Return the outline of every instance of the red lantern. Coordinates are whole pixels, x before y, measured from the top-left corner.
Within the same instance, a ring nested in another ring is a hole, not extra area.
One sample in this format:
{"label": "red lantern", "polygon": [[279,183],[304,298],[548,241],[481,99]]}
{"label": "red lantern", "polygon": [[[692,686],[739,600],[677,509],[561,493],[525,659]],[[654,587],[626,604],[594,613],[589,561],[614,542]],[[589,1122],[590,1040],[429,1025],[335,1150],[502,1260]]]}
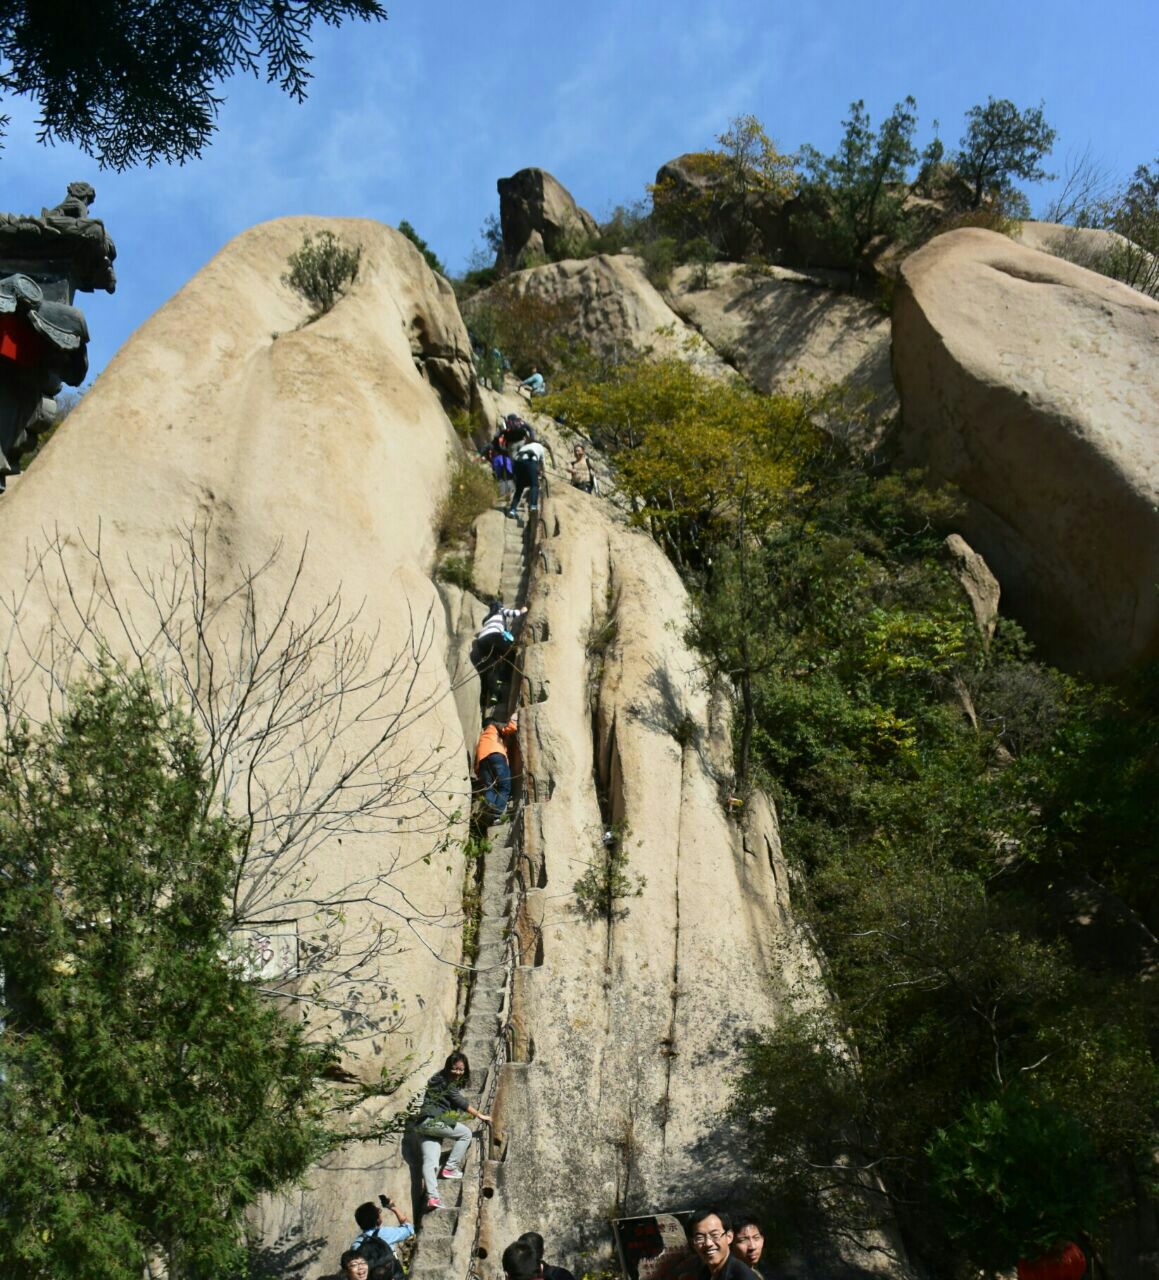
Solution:
{"label": "red lantern", "polygon": [[1080,1280],[1086,1273],[1086,1259],[1080,1247],[1071,1241],[1032,1260],[1020,1259],[1017,1265],[1018,1280]]}

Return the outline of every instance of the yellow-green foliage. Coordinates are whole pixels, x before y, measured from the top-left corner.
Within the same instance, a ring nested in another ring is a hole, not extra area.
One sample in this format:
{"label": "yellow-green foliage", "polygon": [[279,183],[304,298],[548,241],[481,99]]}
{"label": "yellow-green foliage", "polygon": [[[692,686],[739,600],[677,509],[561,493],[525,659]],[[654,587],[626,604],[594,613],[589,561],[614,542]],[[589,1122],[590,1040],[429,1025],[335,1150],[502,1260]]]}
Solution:
{"label": "yellow-green foliage", "polygon": [[497,488],[490,473],[464,455],[457,454],[454,461],[449,489],[439,509],[436,524],[440,545],[454,544],[466,537],[478,516],[491,507],[497,499]]}
{"label": "yellow-green foliage", "polygon": [[755,115],[733,117],[727,130],[716,138],[719,148],[684,156],[683,163],[693,181],[687,184],[666,180],[649,186],[657,226],[684,241],[703,236],[718,244],[725,238],[725,220],[745,222],[745,202],[754,195],[782,204],[795,190],[799,180],[795,156],[781,154]]}
{"label": "yellow-green foliage", "polygon": [[559,368],[566,358],[567,345],[564,333],[576,317],[576,305],[544,298],[532,291],[519,291],[511,282],[504,282],[471,299],[465,313],[472,330],[489,354],[492,349],[500,350],[523,377],[534,366],[549,374]]}
{"label": "yellow-green foliage", "polygon": [[650,360],[639,358],[619,367],[609,380],[574,383],[547,401],[548,412],[565,417],[569,426],[591,436],[617,456],[620,484],[633,503],[634,518],[666,543],[681,564],[696,558],[702,548],[714,542],[732,543],[759,533],[775,521],[788,493],[798,485],[801,464],[818,448],[819,435],[812,423],[821,399],[804,395],[759,395],[738,380],[720,381],[703,376],[681,359]]}

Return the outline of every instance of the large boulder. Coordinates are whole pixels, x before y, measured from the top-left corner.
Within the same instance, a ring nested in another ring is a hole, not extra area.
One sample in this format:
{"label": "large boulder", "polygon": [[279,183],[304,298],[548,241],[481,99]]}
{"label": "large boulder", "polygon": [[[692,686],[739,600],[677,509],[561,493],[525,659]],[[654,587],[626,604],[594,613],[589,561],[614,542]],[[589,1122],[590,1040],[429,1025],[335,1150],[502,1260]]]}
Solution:
{"label": "large boulder", "polygon": [[850,387],[868,392],[878,413],[893,412],[897,406],[890,368],[890,320],[879,308],[864,300],[833,288],[821,279],[788,269],[769,267],[754,273],[731,263],[709,268],[709,287],[701,289],[697,268],[682,267],[675,273],[671,293],[671,305],[759,390],[769,393],[783,391],[804,380],[822,384],[845,381]]}
{"label": "large boulder", "polygon": [[[330,703],[346,731],[328,754],[325,720],[285,725],[247,797],[268,818],[307,775],[318,785],[374,747],[391,713],[400,715],[392,758],[419,783],[388,821],[323,824],[288,862],[273,854],[257,893],[275,945],[307,958],[336,947],[330,978],[303,976],[299,1010],[354,1031],[344,1068],[357,1080],[419,1067],[446,1055],[455,1016],[459,885],[442,858],[423,864],[438,842],[428,819],[464,806],[468,788],[464,731],[455,710],[444,610],[430,576],[436,511],[447,489],[455,437],[429,378],[470,391],[469,343],[449,288],[397,231],[366,220],[289,218],[258,226],[233,240],[131,338],[0,504],[0,533],[6,547],[0,597],[16,613],[17,629],[5,618],[11,676],[33,692],[43,674],[32,659],[69,661],[68,633],[91,648],[80,623],[87,614],[118,657],[134,646],[171,670],[195,618],[185,605],[168,610],[169,591],[188,597],[191,577],[202,582],[209,607],[205,648],[184,653],[206,682],[262,666],[264,655],[246,644],[246,594],[228,595],[251,568],[253,615],[276,626],[272,654],[317,620],[334,622],[332,644],[320,635],[319,658],[345,664],[347,693],[366,709]],[[404,1203],[411,1182],[403,1161],[377,1144],[353,1146],[265,1217],[267,1240],[280,1237],[299,1274],[320,1275],[351,1239],[350,1207],[385,1189]],[[310,324],[308,305],[280,280],[305,235],[325,231],[362,248],[358,279],[332,311]],[[306,669],[292,676],[279,706],[272,677],[253,700],[276,719],[316,689]],[[377,717],[366,699],[393,660],[396,680],[384,683]],[[345,907],[314,911],[309,899],[348,898]],[[411,1089],[387,1102],[387,1115],[406,1106]],[[157,632],[167,613],[170,644]],[[310,1003],[315,979],[325,994]],[[350,632],[337,624],[357,614]],[[247,793],[244,775],[232,795]]]}
{"label": "large boulder", "polygon": [[996,573],[1009,607],[1024,622],[1046,656],[1070,667],[1107,675],[1159,654],[1159,304],[1118,283],[985,230],[961,229],[937,238],[905,261],[893,308],[893,368],[902,403],[900,457],[961,488],[969,504],[962,530]]}
{"label": "large boulder", "polygon": [[501,259],[509,266],[524,265],[529,257],[554,258],[565,256],[578,240],[598,234],[598,225],[594,217],[578,205],[568,191],[550,174],[539,168],[532,167],[519,170],[513,176],[498,179],[497,185],[500,201],[500,223],[503,240]]}
{"label": "large boulder", "polygon": [[[729,370],[700,336],[676,314],[646,276],[640,259],[627,253],[555,262],[513,274],[499,288],[518,299],[529,295],[549,305],[556,317],[555,324],[566,339],[583,343],[601,355],[614,358],[650,349],[656,355],[684,357],[708,374],[724,376]],[[475,307],[486,306],[490,291],[476,296],[465,308],[469,319]]]}

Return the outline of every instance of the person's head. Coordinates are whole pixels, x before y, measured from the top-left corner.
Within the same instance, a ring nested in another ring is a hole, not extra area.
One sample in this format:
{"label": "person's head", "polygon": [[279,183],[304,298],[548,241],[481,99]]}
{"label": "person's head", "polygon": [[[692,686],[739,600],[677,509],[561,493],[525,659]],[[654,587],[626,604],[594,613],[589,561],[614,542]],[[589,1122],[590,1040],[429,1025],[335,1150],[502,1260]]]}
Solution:
{"label": "person's head", "polygon": [[503,609],[503,603],[501,599],[497,598],[491,598],[487,605],[487,609],[486,618],[490,618]]}
{"label": "person's head", "polygon": [[368,1280],[369,1266],[366,1257],[361,1250],[348,1250],[341,1255],[340,1262],[340,1268],[343,1276],[349,1280]]}
{"label": "person's head", "polygon": [[390,1248],[385,1241],[377,1237],[369,1237],[360,1244],[358,1251],[360,1256],[364,1258],[371,1272],[384,1265],[389,1265],[392,1256]]}
{"label": "person's head", "polygon": [[714,1208],[697,1211],[687,1224],[688,1239],[694,1251],[713,1273],[727,1261],[733,1237],[731,1218],[725,1211]]}
{"label": "person's head", "polygon": [[448,1056],[442,1070],[444,1076],[458,1085],[468,1085],[470,1080],[470,1070],[468,1058],[463,1052],[455,1051]]}
{"label": "person's head", "polygon": [[381,1207],[373,1202],[365,1202],[357,1207],[354,1214],[356,1222],[360,1229],[365,1232],[373,1229],[381,1223]]}
{"label": "person's head", "polygon": [[534,1280],[542,1274],[541,1262],[534,1248],[522,1237],[505,1248],[502,1257],[502,1265],[507,1280]]}
{"label": "person's head", "polygon": [[750,1215],[739,1215],[733,1223],[733,1238],[731,1249],[733,1254],[750,1267],[755,1267],[759,1261],[763,1251],[764,1241],[763,1229],[757,1220]]}
{"label": "person's head", "polygon": [[542,1263],[544,1256],[545,1247],[544,1240],[541,1234],[533,1231],[529,1231],[522,1234],[519,1238],[519,1242],[526,1243],[534,1250],[537,1261]]}
{"label": "person's head", "polygon": [[574,456],[577,458],[583,457],[585,450],[582,444],[578,443],[574,445]]}

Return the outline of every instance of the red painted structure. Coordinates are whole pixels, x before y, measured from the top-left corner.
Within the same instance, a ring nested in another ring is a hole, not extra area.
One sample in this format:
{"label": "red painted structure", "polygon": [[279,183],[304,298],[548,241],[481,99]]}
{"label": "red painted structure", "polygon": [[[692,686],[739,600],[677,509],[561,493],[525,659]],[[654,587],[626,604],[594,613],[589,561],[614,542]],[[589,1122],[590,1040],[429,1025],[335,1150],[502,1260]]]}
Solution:
{"label": "red painted structure", "polygon": [[1079,1280],[1086,1275],[1087,1267],[1084,1253],[1076,1243],[1070,1242],[1033,1260],[1021,1259],[1017,1265],[1018,1280]]}

